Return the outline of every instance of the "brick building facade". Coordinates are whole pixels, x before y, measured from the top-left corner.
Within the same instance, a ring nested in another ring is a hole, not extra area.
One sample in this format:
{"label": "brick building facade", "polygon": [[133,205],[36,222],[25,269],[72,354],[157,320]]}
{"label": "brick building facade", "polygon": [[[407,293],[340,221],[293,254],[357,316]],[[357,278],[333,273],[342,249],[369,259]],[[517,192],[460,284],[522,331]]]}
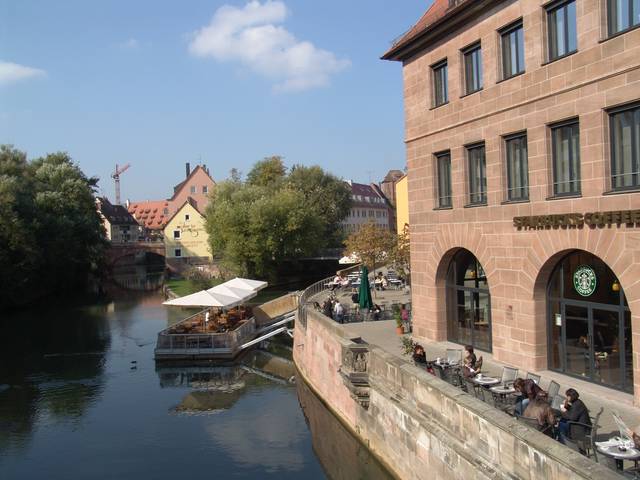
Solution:
{"label": "brick building facade", "polygon": [[382,57],[403,62],[414,323],[414,336],[421,340],[446,340],[475,344],[479,349],[492,352],[495,359],[528,370],[553,370],[634,394],[635,403],[640,403],[640,52],[640,12],[633,11],[632,3],[601,0],[555,1],[436,1],[419,22]]}

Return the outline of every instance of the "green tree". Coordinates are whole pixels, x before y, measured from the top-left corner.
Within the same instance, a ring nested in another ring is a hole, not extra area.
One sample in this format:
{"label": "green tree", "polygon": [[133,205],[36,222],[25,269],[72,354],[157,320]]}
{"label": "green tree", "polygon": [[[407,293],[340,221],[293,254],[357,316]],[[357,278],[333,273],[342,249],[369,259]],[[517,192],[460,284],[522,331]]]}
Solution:
{"label": "green tree", "polygon": [[288,175],[280,157],[272,157],[257,163],[247,176],[247,181],[243,183],[237,178],[219,183],[206,210],[207,228],[212,251],[220,259],[223,269],[249,276],[268,277],[274,275],[277,265],[283,260],[293,260],[312,255],[329,244],[332,231],[350,208],[350,196],[344,192],[341,182],[318,167],[294,167]]}
{"label": "green tree", "polygon": [[106,244],[104,230],[95,207],[94,190],[98,179],[87,178],[65,153],[51,154],[29,163],[23,153],[8,146],[0,146],[0,221],[3,225],[0,234],[0,307],[23,304],[45,294],[67,290],[75,292],[86,283],[89,274],[99,272]]}
{"label": "green tree", "polygon": [[284,178],[286,174],[286,168],[283,162],[282,157],[278,156],[265,157],[262,161],[257,162],[247,175],[247,183],[254,186],[271,187],[277,186]]}
{"label": "green tree", "polygon": [[343,240],[343,231],[339,224],[349,213],[351,206],[351,188],[347,183],[328,173],[318,166],[309,167],[296,165],[292,168],[286,183],[302,194],[307,208],[314,209],[324,224],[324,230],[322,234],[325,238],[328,246],[340,247]]}
{"label": "green tree", "polygon": [[393,266],[395,270],[403,276],[408,283],[410,283],[410,244],[409,229],[408,225],[405,225],[405,229],[397,235],[397,239],[390,251],[388,259],[391,266]]}

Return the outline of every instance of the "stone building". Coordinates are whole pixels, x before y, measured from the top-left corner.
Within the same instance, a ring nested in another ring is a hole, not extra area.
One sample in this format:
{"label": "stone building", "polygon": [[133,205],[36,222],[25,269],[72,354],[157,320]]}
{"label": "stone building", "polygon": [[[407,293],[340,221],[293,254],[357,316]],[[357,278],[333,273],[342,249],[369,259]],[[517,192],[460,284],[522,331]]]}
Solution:
{"label": "stone building", "polygon": [[495,359],[530,371],[551,370],[633,394],[636,404],[640,402],[640,131],[640,14],[636,2],[543,0],[437,0],[424,16],[382,58],[403,63],[414,323],[414,335],[420,340],[448,340],[493,353]]}
{"label": "stone building", "polygon": [[141,234],[141,228],[135,218],[128,212],[126,208],[120,205],[114,205],[105,197],[100,197],[96,199],[96,206],[106,233],[106,238],[112,243],[118,244],[138,241]]}

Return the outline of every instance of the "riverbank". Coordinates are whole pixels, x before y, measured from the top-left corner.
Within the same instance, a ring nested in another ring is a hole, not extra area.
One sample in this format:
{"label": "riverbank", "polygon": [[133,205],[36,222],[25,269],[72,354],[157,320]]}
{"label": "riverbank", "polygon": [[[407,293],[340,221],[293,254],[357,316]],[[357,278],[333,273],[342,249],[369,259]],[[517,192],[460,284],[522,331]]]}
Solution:
{"label": "riverbank", "polygon": [[479,400],[374,345],[348,335],[348,326],[339,325],[318,312],[303,307],[298,310],[294,341],[294,360],[301,376],[327,405],[390,470],[400,478],[475,479],[553,478],[558,479],[619,479],[615,472],[584,457]]}

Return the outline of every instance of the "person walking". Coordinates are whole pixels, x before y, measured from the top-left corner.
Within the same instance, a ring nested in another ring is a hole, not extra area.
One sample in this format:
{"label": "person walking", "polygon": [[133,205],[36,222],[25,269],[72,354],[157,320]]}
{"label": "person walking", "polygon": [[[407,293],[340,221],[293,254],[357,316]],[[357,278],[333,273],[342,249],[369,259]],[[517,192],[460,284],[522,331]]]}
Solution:
{"label": "person walking", "polygon": [[344,315],[344,309],[342,305],[339,301],[340,300],[336,300],[334,307],[334,319],[339,323],[343,323]]}

